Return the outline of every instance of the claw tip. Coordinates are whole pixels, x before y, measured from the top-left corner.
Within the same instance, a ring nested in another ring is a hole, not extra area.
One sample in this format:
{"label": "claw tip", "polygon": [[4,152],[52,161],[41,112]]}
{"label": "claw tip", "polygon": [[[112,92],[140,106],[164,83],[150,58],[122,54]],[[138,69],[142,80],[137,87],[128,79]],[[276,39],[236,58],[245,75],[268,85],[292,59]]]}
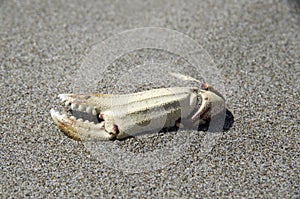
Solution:
{"label": "claw tip", "polygon": [[52,108],[50,111],[51,116],[53,119],[54,121],[57,117],[57,111],[56,111]]}

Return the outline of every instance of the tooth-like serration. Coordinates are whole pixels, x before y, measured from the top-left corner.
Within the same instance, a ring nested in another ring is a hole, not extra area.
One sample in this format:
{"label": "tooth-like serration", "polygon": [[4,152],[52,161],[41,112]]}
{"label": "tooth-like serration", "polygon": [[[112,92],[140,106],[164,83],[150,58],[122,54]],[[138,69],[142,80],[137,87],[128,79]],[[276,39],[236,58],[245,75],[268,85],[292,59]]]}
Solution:
{"label": "tooth-like serration", "polygon": [[67,96],[67,94],[59,94],[58,96],[61,100],[65,101],[63,100],[66,100]]}
{"label": "tooth-like serration", "polygon": [[80,118],[76,120],[79,122],[83,122],[83,120],[84,119]]}
{"label": "tooth-like serration", "polygon": [[94,109],[93,108],[92,113],[93,115],[97,115],[97,111]]}
{"label": "tooth-like serration", "polygon": [[75,120],[76,120],[76,117],[72,116],[71,115],[70,119]]}
{"label": "tooth-like serration", "polygon": [[76,110],[78,107],[78,105],[74,103],[75,104],[71,104],[71,108],[72,110]]}
{"label": "tooth-like serration", "polygon": [[79,111],[85,111],[86,110],[85,106],[81,105],[79,105],[78,110]]}
{"label": "tooth-like serration", "polygon": [[86,108],[86,112],[90,114],[92,113],[93,109],[93,107],[89,106]]}

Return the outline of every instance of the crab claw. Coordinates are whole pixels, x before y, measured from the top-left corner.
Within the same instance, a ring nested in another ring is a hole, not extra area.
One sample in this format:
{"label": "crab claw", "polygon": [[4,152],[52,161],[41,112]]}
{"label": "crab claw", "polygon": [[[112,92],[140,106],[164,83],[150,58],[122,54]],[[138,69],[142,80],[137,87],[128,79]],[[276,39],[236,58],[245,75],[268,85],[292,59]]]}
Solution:
{"label": "crab claw", "polygon": [[51,109],[50,113],[54,121],[63,132],[68,136],[76,140],[86,141],[91,140],[106,140],[113,139],[114,135],[107,132],[104,127],[104,121],[95,125],[93,122],[85,121],[81,120],[83,119],[78,119],[78,120],[74,117],[73,116],[69,117],[65,114],[62,115],[58,112],[53,109]]}

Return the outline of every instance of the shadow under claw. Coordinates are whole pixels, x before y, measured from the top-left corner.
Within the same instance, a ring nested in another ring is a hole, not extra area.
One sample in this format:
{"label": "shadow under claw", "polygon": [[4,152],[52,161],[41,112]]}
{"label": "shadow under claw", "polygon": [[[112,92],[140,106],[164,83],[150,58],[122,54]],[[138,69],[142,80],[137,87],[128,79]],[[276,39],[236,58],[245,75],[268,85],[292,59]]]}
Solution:
{"label": "shadow under claw", "polygon": [[[232,113],[227,109],[226,108],[225,119],[224,124],[222,130],[224,131],[228,131],[233,125],[234,121],[234,117]],[[200,124],[198,127],[198,131],[207,131],[212,132],[217,131],[222,129],[218,128],[220,129],[214,129],[214,128],[210,126],[211,121],[209,120],[204,124]],[[222,122],[224,117],[220,117],[216,116],[216,120],[220,122]],[[218,120],[219,119],[221,120]]]}
{"label": "shadow under claw", "polygon": [[[225,119],[224,121],[224,116],[218,115],[220,116],[216,116],[212,119],[216,122],[213,124],[211,124],[211,120],[207,120],[206,123],[202,124],[199,125],[197,130],[199,131],[218,132],[222,131],[224,132],[229,130],[233,125],[234,121],[234,117],[232,113],[232,112],[227,109],[226,110],[225,114]],[[171,127],[166,127],[159,131],[159,133],[163,133],[176,131],[179,130],[179,127],[175,126]],[[223,127],[220,125],[223,124]]]}

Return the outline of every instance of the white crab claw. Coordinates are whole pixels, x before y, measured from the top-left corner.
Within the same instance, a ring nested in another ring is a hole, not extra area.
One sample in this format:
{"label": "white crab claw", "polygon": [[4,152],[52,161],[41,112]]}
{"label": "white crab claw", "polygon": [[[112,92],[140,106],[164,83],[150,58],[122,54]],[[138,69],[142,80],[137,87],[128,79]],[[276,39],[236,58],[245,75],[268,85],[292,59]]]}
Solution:
{"label": "white crab claw", "polygon": [[[52,109],[51,114],[54,121],[63,132],[70,137],[77,140],[96,140],[123,139],[132,135],[138,135],[145,132],[156,131],[166,127],[181,126],[193,127],[198,126],[197,120],[204,124],[208,122],[216,124],[223,127],[223,121],[221,117],[220,122],[215,122],[210,119],[224,114],[226,109],[224,97],[210,85],[203,83],[201,89],[190,87],[176,87],[155,89],[136,93],[120,95],[96,94],[89,94],[85,95],[79,94],[60,94],[61,101],[71,110],[70,113],[73,116],[62,115],[58,112]],[[100,123],[96,124],[76,117],[76,113],[92,115],[97,115],[97,119]],[[181,76],[179,75],[180,78],[186,78]]]}

